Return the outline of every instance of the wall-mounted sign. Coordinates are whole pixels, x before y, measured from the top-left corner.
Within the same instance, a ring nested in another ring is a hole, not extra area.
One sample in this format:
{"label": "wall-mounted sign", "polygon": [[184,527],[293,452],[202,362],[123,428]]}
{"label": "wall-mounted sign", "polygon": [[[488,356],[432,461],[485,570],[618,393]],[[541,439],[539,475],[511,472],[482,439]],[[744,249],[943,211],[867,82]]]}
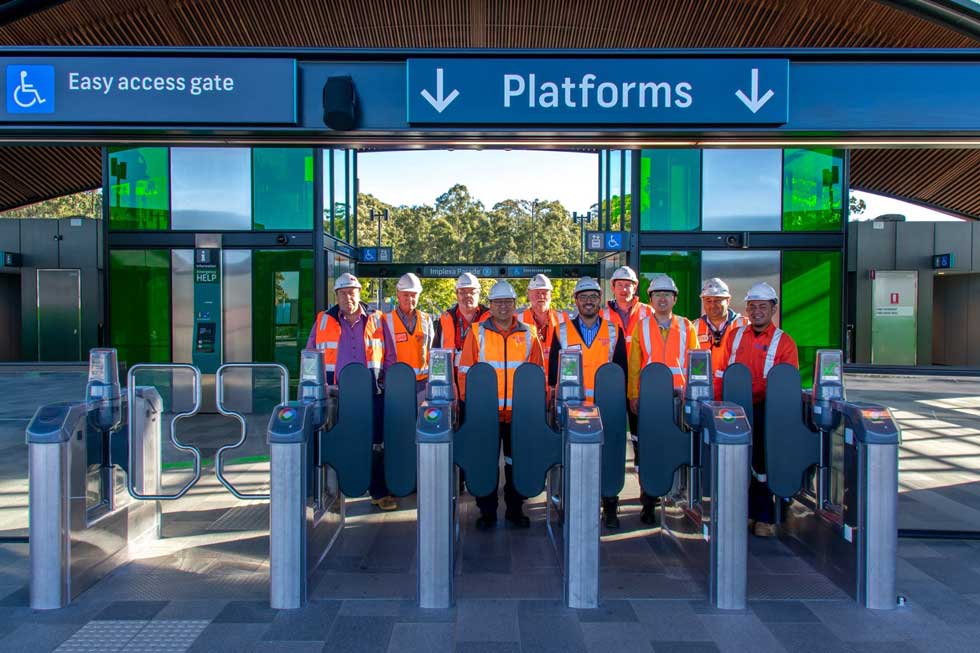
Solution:
{"label": "wall-mounted sign", "polygon": [[13,252],[0,251],[0,261],[4,267],[20,267],[22,259],[21,254]]}
{"label": "wall-mounted sign", "polygon": [[951,253],[945,253],[932,256],[932,269],[949,269],[955,267],[955,256]]}
{"label": "wall-mounted sign", "polygon": [[586,234],[586,247],[587,251],[629,251],[630,236],[628,232],[618,231],[588,231]]}
{"label": "wall-mounted sign", "polygon": [[22,58],[0,57],[0,86],[4,91],[4,100],[0,105],[0,122],[67,123],[293,124],[297,121],[296,64],[295,59],[257,59],[100,57],[28,57]]}
{"label": "wall-mounted sign", "polygon": [[393,248],[389,247],[361,247],[359,260],[368,263],[391,263],[393,256]]}

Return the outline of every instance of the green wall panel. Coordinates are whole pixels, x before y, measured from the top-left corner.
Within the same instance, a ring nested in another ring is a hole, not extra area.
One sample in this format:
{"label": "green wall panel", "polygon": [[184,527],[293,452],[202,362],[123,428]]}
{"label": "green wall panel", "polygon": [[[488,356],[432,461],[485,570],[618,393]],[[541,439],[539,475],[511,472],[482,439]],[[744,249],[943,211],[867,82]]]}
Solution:
{"label": "green wall panel", "polygon": [[813,365],[817,348],[840,348],[842,287],[841,270],[841,253],[837,251],[783,251],[781,278],[782,279],[780,328],[792,336],[799,349],[801,379],[808,388],[812,383]]}
{"label": "green wall panel", "polygon": [[253,229],[258,230],[271,230],[284,231],[313,229],[313,195],[314,181],[312,148],[254,148],[252,156]]}
{"label": "green wall panel", "polygon": [[113,250],[109,257],[109,271],[110,345],[118,350],[119,359],[131,365],[139,363],[171,361],[171,278],[170,251],[161,249],[148,250]]}
{"label": "green wall panel", "polygon": [[701,215],[701,150],[642,150],[640,162],[640,230],[645,231],[693,231],[700,229]]}
{"label": "green wall panel", "polygon": [[294,386],[298,376],[300,351],[304,348],[314,320],[314,296],[313,253],[308,251],[254,250],[253,254],[252,271],[252,312],[253,356],[255,361],[281,363],[288,369]]}
{"label": "green wall panel", "polygon": [[828,149],[785,149],[783,155],[783,231],[838,231],[842,229],[843,161],[843,151]]}
{"label": "green wall panel", "polygon": [[700,313],[701,253],[696,251],[687,252],[643,251],[640,255],[640,287],[637,292],[643,302],[648,302],[647,290],[651,279],[657,274],[669,274],[679,288],[677,303],[674,308],[674,313],[693,319],[699,317]]}
{"label": "green wall panel", "polygon": [[109,148],[109,227],[115,230],[165,230],[170,228],[170,189],[168,148],[142,147],[138,148]]}

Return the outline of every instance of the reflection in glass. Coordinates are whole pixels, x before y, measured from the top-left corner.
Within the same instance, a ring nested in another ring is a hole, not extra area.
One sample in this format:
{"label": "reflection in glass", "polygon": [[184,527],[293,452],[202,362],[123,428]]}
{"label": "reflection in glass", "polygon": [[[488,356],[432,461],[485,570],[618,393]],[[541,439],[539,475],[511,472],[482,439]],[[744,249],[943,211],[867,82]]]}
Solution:
{"label": "reflection in glass", "polygon": [[[732,295],[730,307],[737,312],[744,314],[745,310],[744,298],[752,285],[759,282],[766,282],[779,292],[780,286],[780,252],[767,250],[717,250],[702,252],[702,279],[717,277],[723,279],[729,287]],[[781,305],[777,305],[774,320],[779,326]]]}
{"label": "reflection in glass", "polygon": [[640,255],[640,286],[637,292],[642,302],[648,302],[648,289],[651,279],[658,274],[666,274],[673,279],[679,290],[677,302],[673,313],[694,319],[700,315],[700,304],[699,295],[700,289],[701,257],[705,252],[691,251],[642,251]]}
{"label": "reflection in glass", "polygon": [[781,304],[782,316],[781,327],[794,338],[799,350],[801,378],[806,386],[812,384],[813,366],[817,348],[841,348],[842,290],[841,270],[842,264],[841,251],[785,251],[783,255]]}
{"label": "reflection in glass", "polygon": [[109,342],[118,352],[118,361],[133,364],[151,362],[170,362],[170,252],[166,250],[112,250],[109,256],[109,293],[110,327]]}
{"label": "reflection in glass", "polygon": [[169,228],[169,212],[170,192],[167,148],[142,147],[138,148],[109,148],[109,227],[115,230],[165,230]]}
{"label": "reflection in glass", "polygon": [[255,148],[252,153],[253,163],[254,229],[259,230],[307,230],[312,228],[313,208],[313,182],[314,178],[312,150],[305,148]]}
{"label": "reflection in glass", "polygon": [[280,363],[288,368],[293,386],[298,376],[299,352],[305,345],[314,320],[313,267],[313,253],[309,251],[254,250],[252,265],[252,291],[253,351],[255,360]]}
{"label": "reflection in glass", "polygon": [[777,231],[781,229],[782,215],[781,191],[782,187],[782,150],[731,149],[727,150],[703,150],[702,212],[702,229],[706,231]]}
{"label": "reflection in glass", "polygon": [[701,150],[691,149],[687,150],[642,150],[640,162],[640,229],[644,231],[694,231],[700,227],[701,193]]}
{"label": "reflection in glass", "polygon": [[252,229],[251,210],[251,151],[246,148],[172,148],[171,153],[171,174],[173,199],[172,228],[176,230],[248,230]]}
{"label": "reflection in glass", "polygon": [[842,206],[843,184],[842,175],[844,151],[828,149],[786,149],[784,153],[783,184],[783,229],[789,231],[836,231],[842,228]]}

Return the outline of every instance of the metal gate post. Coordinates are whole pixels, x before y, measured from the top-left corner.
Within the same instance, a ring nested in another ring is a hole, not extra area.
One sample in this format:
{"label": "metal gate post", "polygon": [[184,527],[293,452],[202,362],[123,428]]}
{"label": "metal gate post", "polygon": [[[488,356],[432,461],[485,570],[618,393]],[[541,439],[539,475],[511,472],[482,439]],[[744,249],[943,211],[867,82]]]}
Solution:
{"label": "metal gate post", "polygon": [[424,402],[420,408],[416,433],[417,450],[418,516],[418,601],[421,608],[447,609],[453,605],[454,522],[453,495],[454,483],[452,413],[450,404]]}
{"label": "metal gate post", "polygon": [[599,542],[600,530],[599,517],[601,482],[601,447],[603,439],[602,425],[598,411],[594,406],[567,406],[565,420],[565,442],[563,480],[565,512],[564,531],[564,586],[563,591],[566,607],[590,609],[598,607],[599,581]]}
{"label": "metal gate post", "polygon": [[898,444],[872,444],[858,441],[859,470],[859,525],[858,602],[867,608],[885,610],[894,608],[896,604],[895,580],[897,547],[897,508]]}

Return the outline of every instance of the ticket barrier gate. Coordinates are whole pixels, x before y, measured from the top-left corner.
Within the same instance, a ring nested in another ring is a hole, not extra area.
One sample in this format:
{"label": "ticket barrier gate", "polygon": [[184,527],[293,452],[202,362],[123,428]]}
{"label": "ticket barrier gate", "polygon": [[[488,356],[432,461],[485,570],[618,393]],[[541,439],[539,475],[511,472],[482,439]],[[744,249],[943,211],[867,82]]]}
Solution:
{"label": "ticket barrier gate", "polygon": [[[599,513],[602,478],[603,423],[599,407],[585,403],[581,351],[562,351],[559,357],[558,381],[555,394],[554,427],[548,423],[544,373],[539,366],[524,364],[516,370],[514,378],[512,425],[513,477],[516,490],[524,496],[536,496],[547,488],[549,517],[547,525],[562,568],[564,604],[571,608],[597,608],[599,595]],[[605,381],[612,385],[624,385],[622,370],[618,366],[606,364],[597,372],[596,387]],[[560,547],[551,520],[552,497],[557,492],[559,496],[557,516],[562,524]],[[561,465],[561,487],[555,488],[545,481],[553,468]]]}
{"label": "ticket barrier gate", "polygon": [[659,363],[646,366],[641,373],[638,423],[640,455],[639,474],[641,487],[647,494],[662,497],[661,522],[664,530],[685,554],[708,568],[710,603],[718,609],[745,609],[746,603],[747,569],[747,505],[751,436],[749,422],[742,407],[733,403],[712,401],[713,395],[710,351],[689,351],[687,359],[687,377],[683,398],[675,395],[672,369]]}
{"label": "ticket barrier gate", "polygon": [[[788,364],[777,365],[769,372],[766,397],[765,432],[767,484],[774,494],[787,502],[779,501],[779,536],[791,549],[802,555],[864,607],[883,610],[896,608],[895,577],[897,546],[898,447],[901,433],[888,408],[874,404],[846,401],[841,350],[819,350],[816,355],[813,390],[802,391],[798,369]],[[729,384],[726,376],[725,397],[733,396],[751,411],[751,380],[745,375],[741,382]]]}
{"label": "ticket barrier gate", "polygon": [[[271,491],[270,510],[270,605],[276,609],[297,609],[306,603],[309,579],[341,533],[345,519],[345,496],[361,496],[369,489],[373,454],[379,447],[371,442],[374,425],[374,382],[372,373],[363,365],[351,364],[341,369],[337,386],[326,386],[323,357],[319,350],[304,350],[301,354],[301,373],[297,400],[278,405],[270,418],[267,440],[270,448]],[[399,445],[397,434],[412,442],[416,407],[415,374],[410,366],[398,363],[385,372],[385,446],[395,450]],[[390,450],[386,462],[386,478],[393,494],[403,496],[415,491],[415,460]]]}
{"label": "ticket barrier gate", "polygon": [[27,427],[26,436],[29,452],[30,607],[40,610],[65,608],[71,600],[129,558],[129,546],[157,536],[159,506],[154,502],[134,501],[126,492],[126,471],[117,467],[128,430],[139,434],[127,468],[138,473],[147,487],[158,487],[162,405],[160,394],[152,387],[131,388],[128,398],[120,389],[115,349],[91,349],[85,401],[47,404],[38,409]]}

